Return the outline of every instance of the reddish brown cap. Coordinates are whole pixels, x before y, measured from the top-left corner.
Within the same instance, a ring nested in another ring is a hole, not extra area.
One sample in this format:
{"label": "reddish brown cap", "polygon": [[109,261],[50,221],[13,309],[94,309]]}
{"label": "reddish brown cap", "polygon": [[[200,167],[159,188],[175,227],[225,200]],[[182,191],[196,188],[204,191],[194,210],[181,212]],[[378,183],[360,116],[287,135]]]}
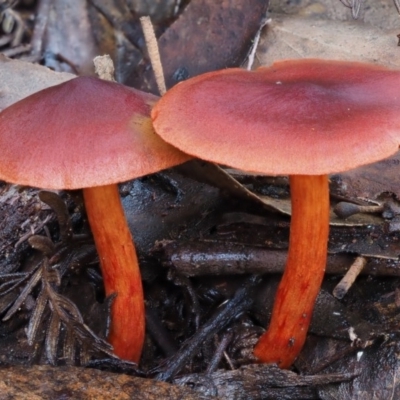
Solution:
{"label": "reddish brown cap", "polygon": [[80,77],[36,93],[14,104],[0,113],[0,179],[14,183],[53,189],[73,189],[111,184],[124,181],[155,172],[182,163],[190,158],[166,143],[155,134],[151,124],[150,113],[151,106],[156,102],[157,97],[119,84],[88,77]]}
{"label": "reddish brown cap", "polygon": [[250,171],[271,174],[324,174],[342,171],[388,157],[398,150],[400,139],[400,72],[371,64],[307,59],[280,61],[267,68],[262,68],[251,72],[239,69],[230,69],[204,74],[176,85],[157,103],[152,112],[154,128],[163,139],[185,152],[203,159]]}

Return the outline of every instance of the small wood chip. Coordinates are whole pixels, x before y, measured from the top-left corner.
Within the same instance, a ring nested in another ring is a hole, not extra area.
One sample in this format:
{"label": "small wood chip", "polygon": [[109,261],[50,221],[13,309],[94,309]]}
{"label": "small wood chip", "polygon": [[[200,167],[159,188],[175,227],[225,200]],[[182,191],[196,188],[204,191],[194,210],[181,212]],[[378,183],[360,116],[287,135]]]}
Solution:
{"label": "small wood chip", "polygon": [[367,258],[361,256],[357,257],[345,275],[336,287],[334,288],[333,293],[334,296],[339,299],[342,299],[351,287],[354,282],[365,266],[367,262]]}

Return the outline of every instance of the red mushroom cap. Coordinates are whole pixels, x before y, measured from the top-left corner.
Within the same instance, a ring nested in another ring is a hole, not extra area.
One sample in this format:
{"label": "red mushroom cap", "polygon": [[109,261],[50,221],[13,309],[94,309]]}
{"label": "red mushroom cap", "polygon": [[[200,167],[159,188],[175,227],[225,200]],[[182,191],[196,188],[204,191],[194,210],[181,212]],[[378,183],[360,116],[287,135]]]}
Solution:
{"label": "red mushroom cap", "polygon": [[273,174],[312,174],[317,175],[343,171],[388,157],[398,150],[400,137],[400,72],[375,65],[360,63],[308,59],[280,61],[267,68],[250,71],[230,69],[204,74],[180,83],[170,90],[153,108],[152,115],[155,130],[165,140],[186,153],[211,161],[254,172]]}
{"label": "red mushroom cap", "polygon": [[189,157],[161,140],[153,131],[150,116],[150,109],[158,97],[119,84],[90,77],[80,77],[36,93],[14,104],[0,113],[0,179],[14,183],[53,189],[73,189],[111,184],[124,181],[155,172],[185,162]]}

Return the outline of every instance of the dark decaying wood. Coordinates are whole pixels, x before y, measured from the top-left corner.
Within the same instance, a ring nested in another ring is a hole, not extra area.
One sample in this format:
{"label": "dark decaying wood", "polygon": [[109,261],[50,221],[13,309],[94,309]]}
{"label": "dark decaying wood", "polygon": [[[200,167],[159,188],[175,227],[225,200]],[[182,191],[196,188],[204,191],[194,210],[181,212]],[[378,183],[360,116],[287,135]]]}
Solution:
{"label": "dark decaying wood", "polygon": [[195,335],[182,344],[180,350],[173,356],[166,361],[161,367],[157,368],[157,372],[156,379],[163,380],[167,381],[174,377],[196,354],[200,346],[208,340],[231,322],[249,309],[253,302],[249,292],[261,280],[257,277],[253,276],[246,281],[244,286],[237,291],[234,297],[220,308]]}
{"label": "dark decaying wood", "polygon": [[354,378],[359,373],[317,375],[311,376],[304,376],[298,375],[291,371],[282,370],[275,366],[271,365],[249,365],[240,368],[234,371],[219,370],[210,375],[198,374],[188,375],[178,379],[174,380],[174,383],[188,385],[205,394],[213,396],[218,396],[219,399],[251,400],[262,399],[278,399],[282,400],[301,399],[317,399],[319,398],[316,386],[321,385],[346,381]]}
{"label": "dark decaying wood", "polygon": [[[298,375],[290,371],[281,370],[274,366],[260,365],[248,365],[234,371],[219,370],[207,376],[200,374],[187,375],[175,380],[173,385],[163,382],[107,372],[94,369],[86,369],[75,367],[52,367],[44,365],[31,367],[18,366],[2,367],[0,371],[0,399],[26,399],[57,400],[72,398],[85,400],[92,399],[100,400],[113,399],[144,399],[148,400],[169,399],[191,400],[222,399],[251,400],[268,398],[291,399],[297,398],[308,399],[318,399],[316,386],[346,381],[355,377],[359,373],[330,374],[307,376]],[[194,386],[196,391],[192,390],[189,386]]]}
{"label": "dark decaying wood", "polygon": [[[272,249],[260,246],[254,246],[226,241],[211,240],[171,241],[157,241],[154,251],[160,255],[164,267],[174,267],[179,273],[188,277],[196,277],[210,275],[262,274],[274,274],[283,272],[288,251],[279,249]],[[400,269],[396,260],[387,258],[370,258],[362,272],[363,275],[389,276],[400,276]],[[354,256],[350,254],[329,254],[326,269],[326,274],[339,275],[345,274],[354,260]]]}

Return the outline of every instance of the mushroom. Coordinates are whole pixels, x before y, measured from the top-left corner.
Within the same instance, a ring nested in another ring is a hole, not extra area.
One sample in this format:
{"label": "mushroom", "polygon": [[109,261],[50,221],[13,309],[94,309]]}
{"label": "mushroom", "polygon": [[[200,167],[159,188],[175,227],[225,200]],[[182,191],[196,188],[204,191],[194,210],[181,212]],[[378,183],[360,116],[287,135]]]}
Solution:
{"label": "mushroom", "polygon": [[398,150],[400,137],[399,96],[400,72],[371,64],[310,59],[280,61],[267,68],[260,68],[255,71],[245,71],[241,69],[227,69],[198,76],[176,85],[153,107],[152,116],[155,131],[166,141],[184,152],[203,159],[251,172],[290,176],[292,212],[287,264],[277,292],[269,327],[255,347],[254,354],[261,362],[276,363],[284,369],[293,363],[304,344],[314,305],[323,277],[326,263],[329,220],[328,173],[343,171],[388,157]]}
{"label": "mushroom", "polygon": [[144,303],[140,271],[133,241],[125,218],[118,191],[117,183],[159,171],[186,161],[189,157],[164,142],[153,132],[150,116],[150,109],[158,97],[113,82],[109,82],[90,77],[80,77],[36,93],[14,104],[0,113],[0,179],[13,183],[49,189],[83,189],[86,210],[98,253],[104,281],[106,295],[116,294],[111,307],[111,323],[109,341],[113,345],[115,354],[124,359],[138,362],[141,354],[145,330]]}

